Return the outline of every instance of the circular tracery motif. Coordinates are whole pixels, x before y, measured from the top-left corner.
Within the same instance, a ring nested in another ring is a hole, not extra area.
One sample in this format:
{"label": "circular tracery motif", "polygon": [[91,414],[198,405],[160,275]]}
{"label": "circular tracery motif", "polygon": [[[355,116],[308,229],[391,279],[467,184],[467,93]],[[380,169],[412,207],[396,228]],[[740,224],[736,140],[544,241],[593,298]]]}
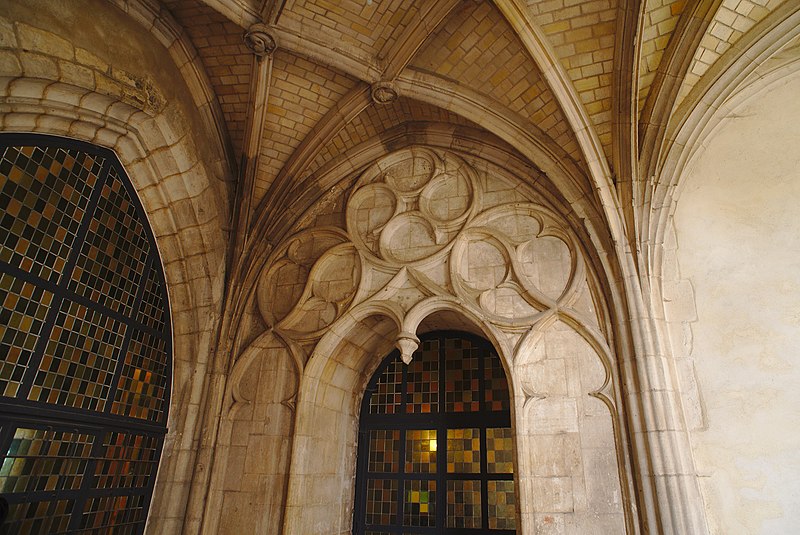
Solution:
{"label": "circular tracery motif", "polygon": [[347,211],[348,232],[356,245],[379,263],[412,263],[426,260],[443,251],[454,239],[476,209],[476,184],[471,169],[452,154],[440,155],[430,150],[413,147],[382,159],[363,173],[348,204]]}

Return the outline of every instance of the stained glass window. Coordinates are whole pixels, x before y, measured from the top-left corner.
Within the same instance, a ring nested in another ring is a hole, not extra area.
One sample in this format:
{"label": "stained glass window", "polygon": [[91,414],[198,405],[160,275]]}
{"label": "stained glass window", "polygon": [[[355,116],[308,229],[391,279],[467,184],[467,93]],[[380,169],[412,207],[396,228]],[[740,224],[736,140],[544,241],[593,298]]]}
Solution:
{"label": "stained glass window", "polygon": [[358,534],[489,533],[505,534],[516,533],[516,491],[513,476],[513,435],[510,420],[509,390],[501,360],[486,341],[465,333],[433,333],[422,337],[419,349],[408,366],[403,364],[397,352],[389,355],[379,367],[369,384],[362,404],[356,497],[353,532]]}
{"label": "stained glass window", "polygon": [[171,332],[165,281],[154,239],[138,196],[113,152],[84,143],[54,137],[23,134],[0,134],[0,377],[0,491],[9,503],[9,516],[0,533],[56,533],[60,532],[142,534],[165,434],[171,372]]}

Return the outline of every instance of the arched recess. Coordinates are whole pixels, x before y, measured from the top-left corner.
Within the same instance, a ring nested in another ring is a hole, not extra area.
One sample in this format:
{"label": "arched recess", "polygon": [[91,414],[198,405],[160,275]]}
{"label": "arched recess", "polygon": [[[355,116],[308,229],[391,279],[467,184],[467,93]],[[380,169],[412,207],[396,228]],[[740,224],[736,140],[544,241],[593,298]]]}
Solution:
{"label": "arched recess", "polygon": [[388,355],[371,378],[361,403],[353,529],[356,534],[400,528],[405,532],[484,533],[488,530],[500,534],[517,532],[513,447],[508,383],[502,363],[486,340],[459,331],[434,331],[420,336],[420,346],[407,367],[397,349]]}
{"label": "arched recess", "polygon": [[[10,4],[15,19],[3,19],[3,24],[16,30],[3,44],[5,61],[0,72],[0,129],[4,131],[45,133],[82,140],[113,150],[131,179],[150,222],[163,263],[170,299],[173,324],[174,370],[170,420],[148,528],[154,532],[181,531],[191,482],[191,466],[195,465],[196,443],[209,363],[223,281],[225,239],[221,222],[226,220],[227,203],[221,185],[226,179],[224,166],[216,160],[203,158],[199,154],[221,154],[212,137],[205,131],[202,119],[194,115],[195,106],[187,88],[178,82],[181,76],[167,54],[154,58],[160,46],[152,36],[124,14],[111,9],[105,17],[97,17],[79,1],[59,8],[58,23],[53,23],[50,3],[41,3],[39,11]],[[112,24],[123,46],[140,46],[149,51],[136,57],[123,53],[114,57],[114,70],[110,66],[112,48],[84,39]],[[75,36],[67,33],[64,23],[78,16],[87,35]],[[149,73],[137,79],[144,83],[139,89],[133,83],[136,73]],[[171,496],[168,500],[157,499],[161,495]]]}
{"label": "arched recess", "polygon": [[[230,411],[248,421],[229,439],[243,445],[246,456],[277,444],[259,431],[266,406],[256,383],[282,389],[288,379],[299,392],[284,399],[282,406],[293,413],[293,430],[283,440],[291,442],[291,465],[244,466],[244,470],[286,474],[288,481],[283,530],[293,533],[347,532],[351,529],[358,407],[367,380],[393,344],[408,358],[417,345],[417,334],[437,327],[471,331],[491,341],[502,358],[512,392],[512,414],[518,431],[517,458],[545,455],[548,437],[568,433],[572,455],[550,460],[526,461],[520,472],[520,525],[523,533],[532,533],[536,524],[588,525],[601,521],[613,531],[633,531],[632,484],[616,357],[613,352],[606,304],[591,262],[563,217],[553,210],[548,196],[529,187],[500,165],[450,149],[411,145],[373,159],[373,163],[350,174],[299,217],[293,231],[275,247],[258,281],[251,345],[234,366],[230,388],[234,401]],[[237,518],[244,520],[264,513],[248,513],[243,504],[263,499],[263,490],[244,488],[235,475],[239,456],[222,455],[216,484],[224,502],[239,500]],[[296,377],[255,372],[278,354],[257,351],[266,337],[283,345],[282,358],[295,362]],[[534,415],[552,425],[540,428],[530,423]],[[547,500],[554,495],[565,497],[560,501]]]}

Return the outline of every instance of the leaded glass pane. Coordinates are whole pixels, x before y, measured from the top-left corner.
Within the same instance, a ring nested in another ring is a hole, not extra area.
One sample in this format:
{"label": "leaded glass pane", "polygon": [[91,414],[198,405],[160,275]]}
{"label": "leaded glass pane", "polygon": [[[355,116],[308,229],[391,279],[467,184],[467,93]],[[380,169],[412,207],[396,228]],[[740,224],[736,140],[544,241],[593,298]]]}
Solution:
{"label": "leaded glass pane", "polygon": [[479,374],[479,360],[481,356],[480,350],[468,340],[460,338],[447,338],[445,342],[445,410],[449,412],[465,412],[478,411],[480,407]]}
{"label": "leaded glass pane", "polygon": [[405,461],[405,473],[435,473],[437,469],[437,434],[436,430],[406,430]]}
{"label": "leaded glass pane", "polygon": [[72,407],[100,411],[104,410],[126,329],[126,325],[89,308],[65,299],[62,303],[56,322],[28,398],[32,400]]}
{"label": "leaded glass pane", "polygon": [[481,482],[477,480],[456,480],[447,482],[447,527],[454,528],[482,528],[481,498]]}
{"label": "leaded glass pane", "polygon": [[144,283],[142,301],[136,319],[139,322],[160,332],[164,332],[165,318],[164,288],[155,271],[151,269],[147,278]]}
{"label": "leaded glass pane", "polygon": [[17,428],[14,436],[0,468],[0,493],[15,493],[41,491],[75,490],[80,488],[91,452],[95,436],[87,434],[38,429]]}
{"label": "leaded glass pane", "polygon": [[8,517],[0,528],[0,534],[34,535],[66,532],[69,525],[70,518],[74,505],[74,500],[56,500],[52,501],[36,501],[10,504]]}
{"label": "leaded glass pane", "polygon": [[75,150],[52,147],[7,147],[0,160],[0,207],[2,211],[0,222],[0,260],[50,282],[57,283],[64,269],[87,208],[92,190],[97,182],[105,159]]}
{"label": "leaded glass pane", "polygon": [[144,228],[139,220],[136,208],[116,171],[111,169],[109,183],[103,184],[97,208],[89,224],[88,233],[71,278],[70,289],[81,295],[127,316],[131,315],[136,294],[147,263],[149,244]]}
{"label": "leaded glass pane", "polygon": [[509,410],[509,396],[508,385],[504,369],[500,360],[495,354],[492,357],[485,360],[485,395],[486,409],[493,411],[505,411]]}
{"label": "leaded glass pane", "polygon": [[398,359],[389,364],[376,384],[376,390],[370,399],[370,405],[369,409],[371,414],[395,414],[399,412],[402,401],[402,377],[404,364]]}
{"label": "leaded glass pane", "polygon": [[420,350],[415,353],[412,361],[407,370],[407,413],[427,413],[438,412],[439,390],[439,340],[428,340],[422,342]]}
{"label": "leaded glass pane", "polygon": [[144,507],[145,500],[143,495],[121,495],[119,496],[106,496],[91,498],[85,504],[81,521],[81,528],[90,532],[115,533],[113,534],[138,531],[131,528],[135,525],[143,522],[147,512]]}
{"label": "leaded glass pane", "polygon": [[134,328],[117,386],[115,398],[112,408],[113,413],[157,422],[162,420],[164,409],[168,376],[168,354],[165,340]]}
{"label": "leaded glass pane", "polygon": [[4,397],[0,413],[10,444],[0,457],[0,490],[11,504],[9,520],[0,527],[0,533],[142,533],[165,430],[171,363],[171,337],[166,289],[155,244],[136,194],[112,152],[88,144],[46,136],[0,133],[0,396]]}
{"label": "leaded glass pane", "polygon": [[405,480],[403,526],[436,526],[436,481],[428,480]]}
{"label": "leaded glass pane", "polygon": [[389,525],[393,523],[397,514],[398,498],[398,480],[374,479],[367,480],[367,502],[365,518],[366,524],[371,525]]}
{"label": "leaded glass pane", "polygon": [[53,299],[53,294],[40,287],[30,284],[5,273],[0,273],[0,336],[0,355],[4,355],[0,363],[0,395],[8,397],[16,396],[42,330],[46,316]]}
{"label": "leaded glass pane", "polygon": [[513,457],[512,430],[508,427],[503,428],[487,428],[486,433],[487,469],[487,473],[513,473]]}
{"label": "leaded glass pane", "polygon": [[400,461],[400,430],[371,430],[370,435],[368,466],[369,472],[395,473],[399,471]]}
{"label": "leaded glass pane", "polygon": [[480,458],[480,430],[477,428],[470,428],[466,429],[447,429],[447,469],[448,473],[481,473]]}
{"label": "leaded glass pane", "polygon": [[154,437],[137,434],[111,432],[105,434],[103,440],[103,452],[97,462],[95,470],[94,488],[137,488],[144,487],[157,468],[158,440]]}
{"label": "leaded glass pane", "polygon": [[508,480],[490,481],[488,483],[488,516],[490,529],[515,529],[516,525],[515,513],[516,512],[514,486],[514,482]]}

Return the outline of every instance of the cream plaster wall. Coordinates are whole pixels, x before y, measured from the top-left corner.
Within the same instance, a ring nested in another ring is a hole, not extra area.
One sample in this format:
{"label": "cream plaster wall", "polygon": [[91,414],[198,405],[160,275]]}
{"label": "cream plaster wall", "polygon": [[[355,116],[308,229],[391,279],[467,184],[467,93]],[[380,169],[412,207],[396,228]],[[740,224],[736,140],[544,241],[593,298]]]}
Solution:
{"label": "cream plaster wall", "polygon": [[673,348],[688,347],[694,361],[703,415],[698,418],[687,411],[696,462],[712,534],[765,534],[796,533],[800,522],[800,432],[797,426],[800,407],[800,194],[800,101],[800,76],[795,75],[759,91],[721,122],[689,165],[675,215],[677,254],[684,289],[694,289],[696,313],[689,307],[667,308],[668,320],[686,324],[679,341],[673,333]]}

